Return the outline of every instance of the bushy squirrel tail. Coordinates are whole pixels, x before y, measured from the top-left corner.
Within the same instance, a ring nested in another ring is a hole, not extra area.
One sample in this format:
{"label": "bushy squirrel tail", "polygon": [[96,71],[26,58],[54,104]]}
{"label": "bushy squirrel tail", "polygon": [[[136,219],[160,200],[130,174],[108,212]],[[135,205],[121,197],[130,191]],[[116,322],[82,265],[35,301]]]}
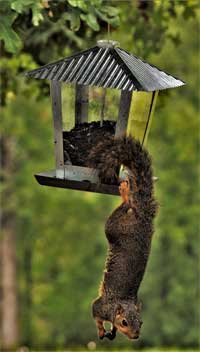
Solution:
{"label": "bushy squirrel tail", "polygon": [[146,150],[142,147],[141,143],[130,136],[126,137],[126,136],[114,139],[113,136],[97,144],[91,151],[89,157],[90,166],[97,168],[99,171],[99,177],[102,183],[113,184],[119,184],[119,171],[122,164],[128,170],[127,177],[132,191],[134,195],[134,199],[144,203],[149,201],[152,206],[155,202],[155,211],[156,209],[156,203],[153,196],[153,177],[151,157]]}

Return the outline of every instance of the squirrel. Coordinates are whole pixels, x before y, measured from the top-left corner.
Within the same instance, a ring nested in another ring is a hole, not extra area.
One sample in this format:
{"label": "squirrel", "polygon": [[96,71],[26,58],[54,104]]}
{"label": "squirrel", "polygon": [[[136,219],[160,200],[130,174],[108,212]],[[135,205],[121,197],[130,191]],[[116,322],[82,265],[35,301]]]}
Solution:
{"label": "squirrel", "polygon": [[[152,174],[151,158],[148,153],[139,142],[130,136],[124,136],[115,139],[111,136],[105,140],[97,144],[91,151],[89,156],[90,164],[99,170],[99,178],[102,183],[115,184],[119,184],[119,192],[122,198],[122,204],[114,210],[107,220],[105,227],[105,232],[109,245],[103,278],[102,282],[100,286],[99,295],[94,301],[92,305],[92,313],[96,323],[99,339],[106,337],[111,340],[115,338],[117,331],[123,333],[130,339],[138,339],[142,323],[141,318],[141,304],[138,300],[138,292],[145,270],[150,251],[152,235],[153,235],[153,220],[156,214],[157,208],[157,203],[154,197]],[[119,179],[119,171],[122,164],[126,169],[127,175],[125,179]],[[111,322],[111,330],[105,331],[104,322]]]}

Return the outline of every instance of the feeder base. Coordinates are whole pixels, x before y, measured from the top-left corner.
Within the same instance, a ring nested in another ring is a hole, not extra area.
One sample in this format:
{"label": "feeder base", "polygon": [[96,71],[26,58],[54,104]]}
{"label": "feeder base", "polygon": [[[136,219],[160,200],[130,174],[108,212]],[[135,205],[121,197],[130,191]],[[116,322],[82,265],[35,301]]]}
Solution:
{"label": "feeder base", "polygon": [[53,171],[46,172],[35,174],[35,177],[39,184],[52,187],[56,187],[84,191],[113,195],[119,195],[119,191],[118,186],[98,183],[93,183],[89,181],[82,181],[60,178],[56,177],[56,172],[55,170]]}

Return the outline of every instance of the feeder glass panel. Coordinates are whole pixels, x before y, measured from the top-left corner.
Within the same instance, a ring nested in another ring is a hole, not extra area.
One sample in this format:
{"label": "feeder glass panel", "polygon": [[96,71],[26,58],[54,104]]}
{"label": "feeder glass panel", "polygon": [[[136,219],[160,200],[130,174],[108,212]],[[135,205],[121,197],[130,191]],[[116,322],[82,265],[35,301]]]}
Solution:
{"label": "feeder glass panel", "polygon": [[147,141],[148,135],[150,128],[155,107],[158,94],[158,92],[138,92],[134,91],[132,97],[128,121],[127,134],[131,135],[137,139],[143,144],[145,145]]}
{"label": "feeder glass panel", "polygon": [[90,87],[89,92],[89,103],[88,122],[97,121],[109,120],[113,120],[115,121],[117,120],[118,112],[118,108],[120,96],[120,91],[113,89],[106,89],[99,87]]}
{"label": "feeder glass panel", "polygon": [[116,89],[106,89],[106,95],[105,114],[105,119],[108,120],[112,120],[117,121],[118,115],[119,106],[120,98],[121,91]]}
{"label": "feeder glass panel", "polygon": [[74,109],[75,101],[75,89],[74,85],[70,84],[62,84],[62,121],[63,131],[69,131],[74,127],[75,123]]}

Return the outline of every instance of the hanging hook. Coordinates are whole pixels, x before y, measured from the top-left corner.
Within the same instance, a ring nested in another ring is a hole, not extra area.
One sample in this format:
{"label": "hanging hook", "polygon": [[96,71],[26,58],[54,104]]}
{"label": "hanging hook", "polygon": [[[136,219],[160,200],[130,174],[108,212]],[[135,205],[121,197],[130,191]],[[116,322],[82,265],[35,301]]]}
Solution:
{"label": "hanging hook", "polygon": [[108,22],[107,26],[107,30],[108,42],[110,42],[110,23]]}

